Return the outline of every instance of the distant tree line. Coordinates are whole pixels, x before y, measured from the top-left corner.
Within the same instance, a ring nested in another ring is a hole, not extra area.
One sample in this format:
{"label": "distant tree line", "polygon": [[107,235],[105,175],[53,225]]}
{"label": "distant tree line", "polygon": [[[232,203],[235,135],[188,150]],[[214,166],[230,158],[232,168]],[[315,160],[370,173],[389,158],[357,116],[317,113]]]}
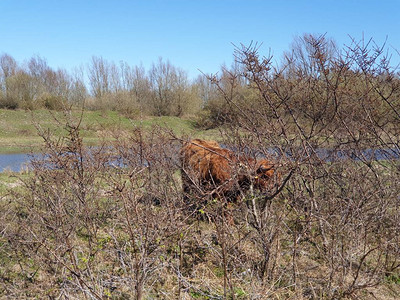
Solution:
{"label": "distant tree line", "polygon": [[29,109],[33,109],[45,107],[51,109],[60,109],[63,103],[80,103],[86,98],[87,92],[82,78],[70,74],[65,70],[61,69],[53,70],[47,63],[45,59],[38,56],[34,56],[23,65],[19,64],[13,57],[7,54],[0,55],[0,108],[16,109],[18,108]]}
{"label": "distant tree line", "polygon": [[[143,66],[131,66],[127,63],[122,61],[118,63],[108,61],[102,57],[93,56],[87,67],[76,70],[71,74],[63,69],[55,70],[48,65],[46,59],[39,56],[34,56],[24,63],[18,63],[11,55],[3,53],[0,57],[0,108],[15,109],[36,109],[40,108],[57,109],[62,109],[66,106],[80,106],[84,104],[87,109],[103,109],[116,110],[132,115],[143,114],[161,116],[180,116],[197,113],[204,107],[210,98],[217,96],[216,91],[203,75],[194,80],[190,80],[186,71],[173,65],[169,61],[165,61],[160,57],[147,72]],[[84,79],[87,73],[87,80]]]}
{"label": "distant tree line", "polygon": [[[209,128],[238,121],[237,114],[243,109],[257,107],[261,110],[265,110],[265,97],[273,101],[290,97],[291,111],[304,119],[311,119],[325,123],[330,121],[325,118],[340,106],[349,111],[349,118],[356,120],[364,118],[356,108],[360,102],[369,109],[373,117],[399,119],[397,114],[386,115],[385,105],[399,106],[400,77],[398,71],[390,65],[390,55],[382,55],[386,46],[379,47],[371,41],[364,41],[362,45],[352,40],[350,45],[340,49],[333,40],[323,36],[306,34],[295,38],[289,50],[283,54],[283,59],[273,67],[271,61],[272,57],[264,58],[263,64],[268,65],[268,69],[263,74],[271,85],[266,95],[261,95],[248,77],[242,63],[237,58],[231,67],[222,66],[220,71],[214,75],[200,75],[194,79],[190,79],[187,72],[160,58],[147,71],[142,65],[132,66],[123,61],[116,63],[94,55],[86,66],[75,70],[72,74],[63,69],[53,70],[41,56],[34,56],[24,63],[18,63],[10,54],[1,54],[0,59],[0,108],[17,109],[35,109],[39,108],[62,109],[66,106],[77,106],[95,110],[116,110],[133,117],[140,115],[169,116],[197,116],[198,124],[203,127]],[[264,113],[273,119],[274,111],[269,108]],[[279,90],[280,94],[270,91]]]}

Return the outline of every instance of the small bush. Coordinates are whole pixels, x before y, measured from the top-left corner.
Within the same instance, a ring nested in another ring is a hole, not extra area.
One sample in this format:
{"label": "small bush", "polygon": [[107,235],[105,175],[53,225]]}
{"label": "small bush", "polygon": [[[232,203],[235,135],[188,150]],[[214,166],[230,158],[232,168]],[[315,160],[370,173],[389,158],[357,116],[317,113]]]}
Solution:
{"label": "small bush", "polygon": [[66,100],[58,96],[49,95],[47,96],[43,96],[41,100],[43,104],[42,104],[44,108],[51,110],[57,110],[59,111],[65,109]]}
{"label": "small bush", "polygon": [[19,106],[18,102],[15,98],[9,97],[0,97],[0,108],[11,109],[17,109]]}

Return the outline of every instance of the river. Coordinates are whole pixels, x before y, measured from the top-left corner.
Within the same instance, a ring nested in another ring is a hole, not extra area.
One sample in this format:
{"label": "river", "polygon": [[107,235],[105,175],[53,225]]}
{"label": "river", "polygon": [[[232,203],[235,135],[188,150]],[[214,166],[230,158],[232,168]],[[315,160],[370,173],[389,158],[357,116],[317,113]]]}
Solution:
{"label": "river", "polygon": [[[327,161],[352,159],[353,160],[359,160],[363,159],[368,160],[377,160],[400,159],[400,151],[393,149],[366,149],[362,150],[357,153],[353,151],[337,150],[320,149],[315,150],[316,154],[323,160]],[[28,154],[22,153],[18,153],[14,154],[0,154],[0,172],[4,172],[5,170],[9,170],[14,172],[18,172],[26,169],[32,156]],[[282,155],[282,153],[276,149],[271,149],[271,154]],[[292,157],[291,153],[286,152],[285,155],[288,157]]]}
{"label": "river", "polygon": [[14,154],[0,154],[0,172],[4,172],[5,170],[9,170],[14,172],[18,172],[25,169],[29,163],[31,157],[29,154],[23,153],[16,153]]}

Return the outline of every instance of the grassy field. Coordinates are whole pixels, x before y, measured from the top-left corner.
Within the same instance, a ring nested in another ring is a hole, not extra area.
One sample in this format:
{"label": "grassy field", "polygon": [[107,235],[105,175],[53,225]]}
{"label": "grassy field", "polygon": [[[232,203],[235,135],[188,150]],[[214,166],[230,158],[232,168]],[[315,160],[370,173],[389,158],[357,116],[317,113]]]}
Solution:
{"label": "grassy field", "polygon": [[[31,112],[20,110],[10,110],[0,109],[0,153],[23,153],[39,147],[42,143],[42,139],[38,135],[35,123],[59,135],[63,133],[62,125],[57,124],[56,119],[61,120],[65,120],[65,116],[60,112],[50,112],[46,110],[39,110]],[[114,111],[84,111],[81,126],[81,134],[86,144],[92,145],[98,143],[102,133],[114,130],[125,130],[129,131],[138,126],[148,129],[155,125],[169,128],[177,135],[187,135],[197,137],[204,137],[215,138],[217,135],[217,131],[200,131],[195,128],[195,121],[188,119],[173,117],[146,117],[139,119],[130,119]],[[74,111],[71,117],[75,120],[79,120],[81,113],[80,111]]]}

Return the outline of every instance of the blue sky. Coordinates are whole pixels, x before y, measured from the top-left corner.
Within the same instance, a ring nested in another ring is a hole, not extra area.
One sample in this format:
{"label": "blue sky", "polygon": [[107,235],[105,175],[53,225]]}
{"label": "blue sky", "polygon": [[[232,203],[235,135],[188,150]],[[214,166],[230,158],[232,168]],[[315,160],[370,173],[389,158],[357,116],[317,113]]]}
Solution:
{"label": "blue sky", "polygon": [[[304,1],[219,0],[127,1],[88,1],[0,0],[0,53],[8,53],[21,63],[34,55],[39,55],[47,60],[48,64],[55,69],[59,67],[70,70],[81,65],[86,66],[93,55],[102,57],[110,61],[125,61],[131,65],[143,65],[147,70],[160,57],[189,72],[189,77],[196,77],[199,73],[198,68],[206,73],[216,73],[223,63],[230,65],[233,59],[234,44],[248,44],[252,41],[262,42],[261,53],[267,55],[270,51],[278,60],[282,55],[283,51],[288,50],[294,37],[305,33],[326,34],[336,40],[339,46],[350,43],[349,35],[357,39],[373,37],[376,42],[383,43],[388,36],[388,48],[400,50],[400,1],[341,0],[331,1]],[[399,56],[396,52],[392,62],[399,63]]]}

